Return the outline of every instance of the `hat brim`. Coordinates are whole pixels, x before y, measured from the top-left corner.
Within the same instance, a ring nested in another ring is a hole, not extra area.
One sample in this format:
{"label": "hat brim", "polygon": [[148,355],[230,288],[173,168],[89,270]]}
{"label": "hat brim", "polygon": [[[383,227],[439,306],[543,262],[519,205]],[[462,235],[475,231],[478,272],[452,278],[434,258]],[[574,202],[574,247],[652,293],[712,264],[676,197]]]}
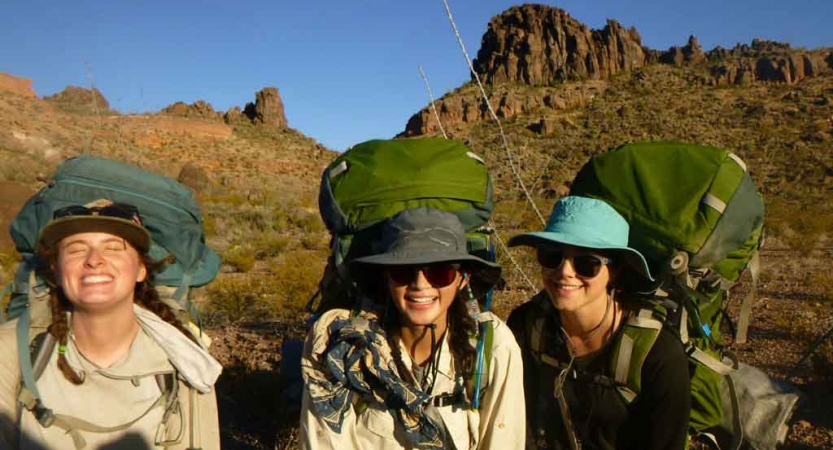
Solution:
{"label": "hat brim", "polygon": [[521,246],[529,246],[536,247],[542,245],[564,244],[584,248],[598,250],[608,253],[615,260],[622,260],[626,265],[630,269],[643,279],[642,282],[651,283],[655,281],[651,274],[647,263],[643,256],[637,251],[629,247],[615,246],[602,242],[598,241],[580,238],[570,234],[543,231],[527,233],[512,237],[508,243],[508,247]]}
{"label": "hat brim", "polygon": [[453,253],[445,251],[441,252],[421,251],[419,252],[391,252],[367,256],[355,259],[349,263],[351,271],[359,270],[362,266],[383,269],[388,266],[411,265],[422,265],[443,262],[458,262],[478,268],[472,275],[471,281],[475,296],[479,298],[492,289],[499,281],[502,270],[500,265],[483,259],[468,253],[457,252]]}
{"label": "hat brim", "polygon": [[51,248],[61,240],[71,235],[90,232],[100,232],[112,234],[123,238],[139,251],[146,253],[150,250],[151,238],[148,230],[132,221],[114,217],[97,215],[99,216],[69,216],[56,219],[48,223],[41,231],[39,241],[45,248]]}

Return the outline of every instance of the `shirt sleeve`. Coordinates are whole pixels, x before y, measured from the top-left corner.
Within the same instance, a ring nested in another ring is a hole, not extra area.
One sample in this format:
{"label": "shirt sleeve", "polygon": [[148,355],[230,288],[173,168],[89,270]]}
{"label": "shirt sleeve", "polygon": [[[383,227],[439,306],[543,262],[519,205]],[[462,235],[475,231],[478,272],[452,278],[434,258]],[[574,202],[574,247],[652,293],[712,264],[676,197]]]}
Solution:
{"label": "shirt sleeve", "polygon": [[18,431],[17,414],[17,396],[20,383],[20,372],[17,351],[16,326],[16,320],[0,326],[0,449],[11,449],[16,448]]}
{"label": "shirt sleeve", "polygon": [[651,450],[684,450],[686,446],[691,404],[690,380],[687,357],[680,341],[664,328],[647,357],[642,370],[642,391],[634,412],[636,421],[635,426],[630,428],[635,432],[631,439],[636,445],[628,448]]}
{"label": "shirt sleeve", "polygon": [[521,449],[525,448],[526,426],[526,414],[523,385],[523,365],[520,349],[507,325],[495,316],[493,320],[494,331],[489,378],[489,384],[483,397],[480,412],[479,434],[480,436],[478,449]]}

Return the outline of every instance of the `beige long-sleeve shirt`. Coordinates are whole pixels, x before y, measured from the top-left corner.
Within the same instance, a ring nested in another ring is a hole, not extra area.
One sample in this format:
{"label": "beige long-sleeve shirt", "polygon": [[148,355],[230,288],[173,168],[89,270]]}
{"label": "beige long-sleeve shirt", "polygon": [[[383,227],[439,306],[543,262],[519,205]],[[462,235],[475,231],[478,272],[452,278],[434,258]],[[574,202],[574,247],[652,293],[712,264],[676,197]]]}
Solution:
{"label": "beige long-sleeve shirt", "polygon": [[[463,409],[456,405],[436,407],[457,450],[484,449],[506,450],[523,449],[525,444],[525,409],[521,353],[513,335],[505,323],[491,313],[484,313],[482,320],[492,320],[494,327],[493,343],[486,392],[482,398],[480,410]],[[393,417],[381,404],[372,403],[359,413],[353,407],[347,412],[340,434],[333,431],[312,411],[309,393],[305,388],[300,421],[300,448],[309,450],[334,449],[392,450],[411,448]],[[455,375],[452,356],[447,340],[443,340],[438,367],[438,375],[431,394],[435,396],[445,393],[453,393],[455,388]],[[336,319],[349,317],[350,312],[345,310],[333,310],[324,314],[315,324],[307,337],[302,364],[314,364],[310,358],[312,343],[327,333],[327,327]],[[406,348],[400,343],[402,355],[408,354]],[[404,364],[410,369],[410,359],[405,358]]]}
{"label": "beige long-sleeve shirt", "polygon": [[[74,385],[66,379],[57,367],[57,345],[37,383],[43,403],[57,414],[72,416],[105,427],[119,426],[149,412],[127,429],[105,433],[79,431],[86,442],[85,450],[108,449],[160,449],[164,447],[153,445],[159,432],[163,439],[179,439],[178,443],[164,448],[172,450],[184,450],[190,448],[213,450],[220,448],[218,419],[215,394],[213,390],[203,395],[180,379],[178,399],[180,410],[167,422],[169,427],[160,431],[159,427],[164,411],[162,403],[151,408],[163,392],[153,375],[174,373],[174,368],[162,347],[143,328],[133,342],[127,356],[109,368],[101,368],[87,360],[78,352],[72,340],[67,344],[67,358],[73,369],[86,375],[82,385]],[[49,449],[71,450],[75,448],[72,437],[62,429],[55,426],[44,428],[31,412],[19,406],[17,402],[21,379],[19,366],[15,320],[0,326],[0,449],[38,450]]]}

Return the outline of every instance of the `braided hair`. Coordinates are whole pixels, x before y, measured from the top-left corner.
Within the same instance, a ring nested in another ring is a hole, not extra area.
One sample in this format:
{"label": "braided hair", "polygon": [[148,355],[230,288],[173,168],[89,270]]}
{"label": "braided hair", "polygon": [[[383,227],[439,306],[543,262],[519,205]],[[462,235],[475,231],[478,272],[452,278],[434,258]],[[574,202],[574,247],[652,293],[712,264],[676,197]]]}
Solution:
{"label": "braided hair", "polygon": [[[51,288],[51,311],[52,321],[47,330],[56,340],[59,350],[57,365],[59,369],[67,380],[76,385],[82,384],[84,380],[68,363],[64,350],[68,342],[69,330],[68,316],[67,312],[71,310],[71,304],[58,284],[53,269],[57,264],[58,252],[53,248],[41,248],[39,254],[39,273]],[[167,263],[167,260],[153,261],[148,254],[139,251],[140,261],[148,271],[144,281],[136,283],[134,294],[134,301],[144,308],[160,317],[164,321],[177,329],[192,341],[197,342],[193,334],[184,326],[170,306],[163,302],[153,284],[154,275],[162,270]]]}

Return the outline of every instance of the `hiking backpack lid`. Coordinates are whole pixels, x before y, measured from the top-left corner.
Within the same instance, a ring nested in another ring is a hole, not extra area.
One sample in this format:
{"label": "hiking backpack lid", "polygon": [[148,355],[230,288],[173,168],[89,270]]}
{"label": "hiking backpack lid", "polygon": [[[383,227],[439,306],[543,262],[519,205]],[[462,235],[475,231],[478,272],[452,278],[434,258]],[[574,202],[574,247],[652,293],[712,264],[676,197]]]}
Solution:
{"label": "hiking backpack lid", "polygon": [[728,150],[699,145],[670,142],[641,142],[623,145],[607,153],[595,156],[581,169],[572,184],[570,194],[601,199],[615,208],[630,224],[629,245],[642,253],[648,261],[653,273],[661,275],[667,271],[667,265],[679,250],[688,253],[688,266],[692,268],[710,268],[730,283],[737,281],[758,247],[761,237],[764,213],[764,206],[744,163]]}
{"label": "hiking backpack lid", "polygon": [[492,186],[487,169],[481,158],[460,143],[451,139],[425,138],[386,140],[372,140],[353,146],[331,163],[323,173],[319,197],[319,207],[321,216],[329,230],[334,234],[355,233],[404,210],[423,206],[455,213],[469,232],[487,222],[493,209]]}
{"label": "hiking backpack lid", "polygon": [[[202,286],[213,280],[219,271],[221,263],[220,257],[206,245],[201,211],[190,189],[170,178],[120,162],[92,156],[79,156],[63,161],[46,187],[29,199],[11,223],[10,233],[18,251],[23,258],[15,277],[13,295],[28,295],[29,273],[37,267],[38,236],[42,227],[52,220],[54,210],[71,205],[81,205],[103,198],[116,202],[127,203],[138,207],[144,226],[150,231],[152,240],[149,255],[155,260],[169,259],[163,270],[155,275],[155,284],[179,288],[178,298],[188,287]],[[15,311],[9,311],[15,317]]]}

